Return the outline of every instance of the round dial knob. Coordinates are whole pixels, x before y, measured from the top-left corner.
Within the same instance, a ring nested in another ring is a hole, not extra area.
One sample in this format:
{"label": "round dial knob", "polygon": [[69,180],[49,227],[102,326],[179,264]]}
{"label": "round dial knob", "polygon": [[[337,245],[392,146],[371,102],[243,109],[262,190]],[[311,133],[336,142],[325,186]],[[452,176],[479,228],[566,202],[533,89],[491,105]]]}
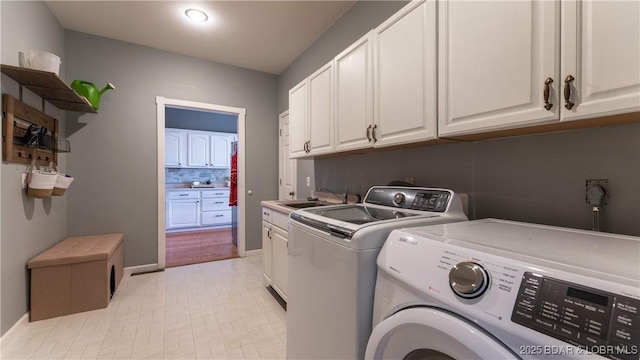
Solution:
{"label": "round dial knob", "polygon": [[393,198],[394,205],[395,204],[399,206],[404,204],[406,200],[406,196],[402,193],[396,193]]}
{"label": "round dial knob", "polygon": [[481,296],[488,289],[489,278],[488,274],[482,266],[473,262],[468,261],[466,262],[461,262],[453,266],[449,274],[449,280],[450,286],[456,295],[469,299]]}

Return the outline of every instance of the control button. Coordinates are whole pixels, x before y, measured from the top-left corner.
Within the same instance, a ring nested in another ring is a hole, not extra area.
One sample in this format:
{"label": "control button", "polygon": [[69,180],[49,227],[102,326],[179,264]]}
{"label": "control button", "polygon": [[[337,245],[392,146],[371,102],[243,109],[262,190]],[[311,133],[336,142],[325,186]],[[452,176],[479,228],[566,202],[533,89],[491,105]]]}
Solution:
{"label": "control button", "polygon": [[398,206],[400,206],[404,204],[406,200],[406,196],[402,193],[396,193],[393,198],[393,203]]}
{"label": "control button", "polygon": [[630,316],[624,313],[620,313],[616,311],[615,313],[614,311],[614,324],[625,327],[633,329],[640,331],[640,317]]}
{"label": "control button", "polygon": [[640,342],[640,336],[638,331],[633,330],[626,328],[618,326],[612,326],[612,334],[609,335],[617,340],[624,341],[630,343],[636,343],[636,344]]}
{"label": "control button", "polygon": [[640,316],[640,308],[639,310],[640,305],[640,301],[636,301],[632,299],[617,299],[616,308],[616,310],[627,313],[632,316]]}
{"label": "control button", "polygon": [[487,290],[489,281],[488,273],[486,271],[481,265],[473,262],[461,262],[451,268],[449,275],[449,280],[450,286],[456,295],[469,299],[479,297]]}
{"label": "control button", "polygon": [[579,332],[574,329],[562,326],[558,326],[558,332],[565,337],[571,339],[575,340],[579,340],[580,336],[580,332]]}

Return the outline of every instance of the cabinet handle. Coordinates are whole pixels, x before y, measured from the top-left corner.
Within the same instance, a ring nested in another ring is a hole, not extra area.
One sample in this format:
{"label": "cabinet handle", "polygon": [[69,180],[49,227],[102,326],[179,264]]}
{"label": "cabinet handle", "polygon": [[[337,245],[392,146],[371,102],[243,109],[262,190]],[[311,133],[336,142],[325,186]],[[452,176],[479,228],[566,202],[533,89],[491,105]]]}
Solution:
{"label": "cabinet handle", "polygon": [[372,136],[374,143],[378,141],[377,136],[376,138],[376,134],[377,124],[373,126],[372,131]]}
{"label": "cabinet handle", "polygon": [[570,83],[575,79],[572,75],[568,75],[565,80],[564,93],[565,104],[565,108],[569,110],[573,108],[574,104],[574,103],[570,101],[571,95],[571,87]]}
{"label": "cabinet handle", "polygon": [[271,229],[268,229],[267,234],[268,238],[271,239]]}
{"label": "cabinet handle", "polygon": [[270,214],[267,212],[263,212],[263,215],[267,216]]}
{"label": "cabinet handle", "polygon": [[549,103],[550,88],[550,84],[553,83],[553,79],[551,77],[547,77],[545,80],[544,85],[544,93],[543,91],[544,99],[544,107],[546,110],[550,110],[553,106],[553,104]]}
{"label": "cabinet handle", "polygon": [[310,153],[310,141],[307,141],[307,153]]}
{"label": "cabinet handle", "polygon": [[222,217],[225,215],[215,215],[215,217]]}
{"label": "cabinet handle", "polygon": [[179,194],[179,196],[184,197],[182,196],[187,196],[190,194]]}
{"label": "cabinet handle", "polygon": [[289,194],[290,196],[294,196],[296,194],[292,191],[290,191]]}
{"label": "cabinet handle", "polygon": [[369,143],[370,141],[371,143],[372,139],[370,134],[371,128],[373,126],[369,125],[366,130],[366,136],[368,140]]}
{"label": "cabinet handle", "polygon": [[215,202],[215,204],[221,204],[224,202],[220,201],[219,202]]}

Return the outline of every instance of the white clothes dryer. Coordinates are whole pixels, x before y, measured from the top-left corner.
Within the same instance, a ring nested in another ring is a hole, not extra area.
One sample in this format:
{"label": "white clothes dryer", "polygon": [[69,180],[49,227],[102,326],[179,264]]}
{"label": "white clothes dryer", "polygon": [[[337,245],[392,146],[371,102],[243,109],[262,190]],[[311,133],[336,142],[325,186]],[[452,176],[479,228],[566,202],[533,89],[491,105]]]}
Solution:
{"label": "white clothes dryer", "polygon": [[365,359],[579,359],[604,358],[624,360],[639,360],[640,332],[640,238],[634,237],[492,219],[462,222],[392,231],[379,254],[373,321],[374,327],[366,349]]}

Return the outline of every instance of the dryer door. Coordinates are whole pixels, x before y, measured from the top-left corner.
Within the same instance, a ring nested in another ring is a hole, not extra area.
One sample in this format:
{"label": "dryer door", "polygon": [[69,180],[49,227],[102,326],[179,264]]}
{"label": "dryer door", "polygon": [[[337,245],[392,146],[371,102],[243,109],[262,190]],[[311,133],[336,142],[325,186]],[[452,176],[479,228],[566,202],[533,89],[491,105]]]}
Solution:
{"label": "dryer door", "polygon": [[374,329],[367,345],[365,359],[443,360],[474,359],[519,359],[519,357],[487,332],[471,323],[441,310],[422,307],[403,310],[389,317],[377,325]]}

